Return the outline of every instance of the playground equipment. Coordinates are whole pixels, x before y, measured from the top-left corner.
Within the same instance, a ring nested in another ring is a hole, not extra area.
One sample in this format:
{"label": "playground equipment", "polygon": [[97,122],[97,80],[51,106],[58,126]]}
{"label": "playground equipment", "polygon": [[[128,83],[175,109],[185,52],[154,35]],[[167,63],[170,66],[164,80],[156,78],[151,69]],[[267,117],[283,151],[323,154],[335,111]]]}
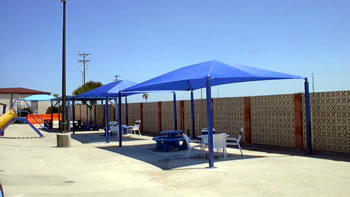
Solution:
{"label": "playground equipment", "polygon": [[1,103],[0,102],[0,106],[3,106],[2,114],[5,114],[6,112],[6,108],[7,104]]}
{"label": "playground equipment", "polygon": [[11,110],[10,111],[6,113],[1,116],[0,117],[0,129],[3,129],[9,122],[15,118],[19,118],[18,117],[15,111],[13,109]]}
{"label": "playground equipment", "polygon": [[[35,121],[35,123],[39,125],[41,129],[47,129],[49,128],[49,124],[35,111],[31,108],[31,106],[26,102],[29,101],[39,101],[37,100],[31,99],[26,98],[24,99],[16,99],[13,105],[14,106],[16,106],[17,110],[17,115],[18,113],[19,117],[22,117],[23,112],[24,113],[28,115],[29,115],[30,118]],[[25,108],[31,109],[29,110],[33,112],[34,113],[30,113],[29,111],[23,111],[24,107]],[[28,122],[28,119],[25,121]],[[44,123],[44,125],[40,124],[43,123]],[[39,95],[34,95],[37,96]]]}
{"label": "playground equipment", "polygon": [[0,117],[0,136],[3,135],[4,132],[7,127],[11,124],[16,121],[21,122],[27,123],[40,137],[44,137],[39,130],[35,127],[34,127],[32,123],[30,123],[26,117],[18,117],[18,116],[14,109],[11,109],[11,110]]}

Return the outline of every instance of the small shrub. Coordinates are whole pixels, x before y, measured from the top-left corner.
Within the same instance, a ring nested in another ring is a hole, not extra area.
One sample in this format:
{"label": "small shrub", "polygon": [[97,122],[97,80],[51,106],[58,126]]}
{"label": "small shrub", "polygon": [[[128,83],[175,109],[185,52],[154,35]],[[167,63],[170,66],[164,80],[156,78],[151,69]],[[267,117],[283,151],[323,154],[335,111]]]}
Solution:
{"label": "small shrub", "polygon": [[58,113],[59,111],[60,109],[61,111],[61,107],[57,107],[55,106],[51,108],[51,106],[47,108],[46,113],[47,114],[51,114],[51,110],[53,114],[54,113]]}

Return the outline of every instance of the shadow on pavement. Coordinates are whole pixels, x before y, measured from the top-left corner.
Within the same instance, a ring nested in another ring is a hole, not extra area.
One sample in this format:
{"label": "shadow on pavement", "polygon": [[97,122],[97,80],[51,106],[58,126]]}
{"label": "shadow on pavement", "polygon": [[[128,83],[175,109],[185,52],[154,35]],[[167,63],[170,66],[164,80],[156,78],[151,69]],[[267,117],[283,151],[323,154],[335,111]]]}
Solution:
{"label": "shadow on pavement", "polygon": [[298,149],[286,147],[275,146],[269,145],[248,144],[250,145],[244,144],[243,143],[242,148],[246,150],[256,151],[270,153],[274,153],[286,155],[291,156],[297,156],[313,158],[318,159],[324,159],[338,161],[350,162],[350,154],[348,153],[342,153],[332,152],[313,150],[313,155],[308,155],[306,150],[302,149]]}
{"label": "shadow on pavement", "polygon": [[[106,137],[103,132],[87,133],[89,132],[76,132],[76,134],[73,134],[71,135],[72,139],[76,140],[84,144],[89,143],[95,143],[102,142],[106,142]],[[123,141],[131,141],[144,140],[142,139],[129,137],[127,136],[123,136]],[[110,142],[119,142],[119,138],[115,135],[110,137]]]}
{"label": "shadow on pavement", "polygon": [[[208,154],[206,154],[206,158],[202,158],[200,155],[201,152],[197,150],[192,150],[191,155],[189,159],[186,158],[186,150],[181,151],[161,152],[155,150],[155,144],[147,144],[145,145],[124,146],[122,147],[115,146],[103,147],[98,147],[98,148],[116,153],[148,163],[159,168],[163,170],[170,170],[178,168],[193,166],[201,164],[208,164]],[[215,156],[215,162],[224,162],[236,160],[252,159],[256,158],[260,158],[263,156],[251,156],[253,155],[246,156],[242,156],[238,154],[228,154],[226,160],[222,156],[219,158],[218,152]],[[206,169],[202,167],[194,167],[190,169]]]}

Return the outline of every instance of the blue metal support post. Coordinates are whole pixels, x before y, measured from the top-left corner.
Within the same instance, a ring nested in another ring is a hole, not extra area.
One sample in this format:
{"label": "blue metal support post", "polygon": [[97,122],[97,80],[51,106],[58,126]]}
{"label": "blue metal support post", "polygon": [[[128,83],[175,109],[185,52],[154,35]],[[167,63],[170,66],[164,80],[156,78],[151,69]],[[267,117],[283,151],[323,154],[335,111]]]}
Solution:
{"label": "blue metal support post", "polygon": [[193,90],[191,90],[191,107],[192,123],[192,137],[194,140],[196,136],[195,135],[195,114],[194,99]]}
{"label": "blue metal support post", "polygon": [[71,118],[70,103],[70,99],[67,99],[67,104],[68,102],[67,107],[68,113],[67,120],[68,128],[68,132],[72,131],[71,130],[70,123]]}
{"label": "blue metal support post", "polygon": [[110,142],[110,138],[109,125],[109,104],[108,100],[109,102],[108,93],[106,96],[106,111],[105,109],[106,117],[106,142],[108,143]]}
{"label": "blue metal support post", "polygon": [[308,80],[309,79],[305,78],[304,86],[305,88],[305,96],[306,114],[306,120],[307,138],[307,151],[310,156],[312,153],[312,138],[311,121],[311,115],[310,104],[310,100],[309,85]]}
{"label": "blue metal support post", "polygon": [[104,110],[105,108],[103,100],[101,100],[102,112],[102,127],[103,129],[103,124],[105,124],[105,121],[104,123],[105,120],[104,121],[105,116]]}
{"label": "blue metal support post", "polygon": [[127,96],[125,96],[125,110],[126,116],[125,114],[126,118],[126,125],[130,125],[128,123],[128,107]]}
{"label": "blue metal support post", "polygon": [[122,97],[121,92],[119,92],[118,97],[118,118],[119,134],[119,147],[122,147],[122,115],[121,111],[122,107]]}
{"label": "blue metal support post", "polygon": [[214,168],[214,160],[213,143],[213,124],[212,107],[211,90],[210,78],[207,79],[206,90],[207,103],[208,125],[208,134],[209,152],[209,168]]}
{"label": "blue metal support post", "polygon": [[72,113],[73,119],[72,117],[73,123],[73,134],[75,134],[76,127],[75,120],[75,100],[73,96],[72,101]]}
{"label": "blue metal support post", "polygon": [[53,106],[54,108],[52,100],[50,100],[51,108],[51,121],[49,127],[51,129],[53,129]]}
{"label": "blue metal support post", "polygon": [[174,129],[177,130],[177,111],[176,98],[176,94],[177,93],[173,92],[173,96],[174,108]]}
{"label": "blue metal support post", "polygon": [[61,104],[61,100],[57,101],[59,102],[58,105],[58,121],[59,125],[58,123],[59,131],[63,132],[62,131],[61,120],[61,109],[62,111]]}
{"label": "blue metal support post", "polygon": [[118,121],[118,99],[114,99],[115,105],[115,121]]}
{"label": "blue metal support post", "polygon": [[92,117],[92,113],[93,101],[90,101],[89,108],[89,121],[92,122],[93,118]]}
{"label": "blue metal support post", "polygon": [[21,118],[15,118],[21,121],[23,121],[27,123],[28,125],[29,123],[29,125],[40,137],[44,137],[42,133],[35,127],[34,128],[34,124],[33,126],[32,123],[27,120],[29,119],[25,118],[23,119]]}

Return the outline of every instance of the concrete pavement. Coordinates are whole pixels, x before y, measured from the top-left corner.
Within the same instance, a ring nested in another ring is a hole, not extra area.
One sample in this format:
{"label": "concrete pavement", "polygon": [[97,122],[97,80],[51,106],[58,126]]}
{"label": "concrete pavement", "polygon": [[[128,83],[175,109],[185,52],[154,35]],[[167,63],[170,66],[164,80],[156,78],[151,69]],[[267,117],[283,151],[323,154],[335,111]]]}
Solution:
{"label": "concrete pavement", "polygon": [[230,147],[228,158],[226,159],[216,157],[216,169],[207,169],[208,163],[206,159],[201,158],[198,151],[193,153],[190,159],[185,159],[185,151],[176,151],[167,153],[155,151],[155,143],[150,137],[133,135],[125,138],[124,147],[119,148],[116,137],[112,137],[112,142],[108,144],[104,142],[103,132],[82,132],[72,137],[72,148],[56,148],[56,134],[42,131],[46,138],[38,138],[28,125],[11,125],[6,131],[5,136],[0,138],[0,180],[6,197],[54,197],[63,196],[67,197],[118,196],[196,196],[200,197],[209,196],[350,196],[350,162],[338,160],[313,158],[300,155],[282,154],[243,150],[244,156],[240,156],[239,150]]}

